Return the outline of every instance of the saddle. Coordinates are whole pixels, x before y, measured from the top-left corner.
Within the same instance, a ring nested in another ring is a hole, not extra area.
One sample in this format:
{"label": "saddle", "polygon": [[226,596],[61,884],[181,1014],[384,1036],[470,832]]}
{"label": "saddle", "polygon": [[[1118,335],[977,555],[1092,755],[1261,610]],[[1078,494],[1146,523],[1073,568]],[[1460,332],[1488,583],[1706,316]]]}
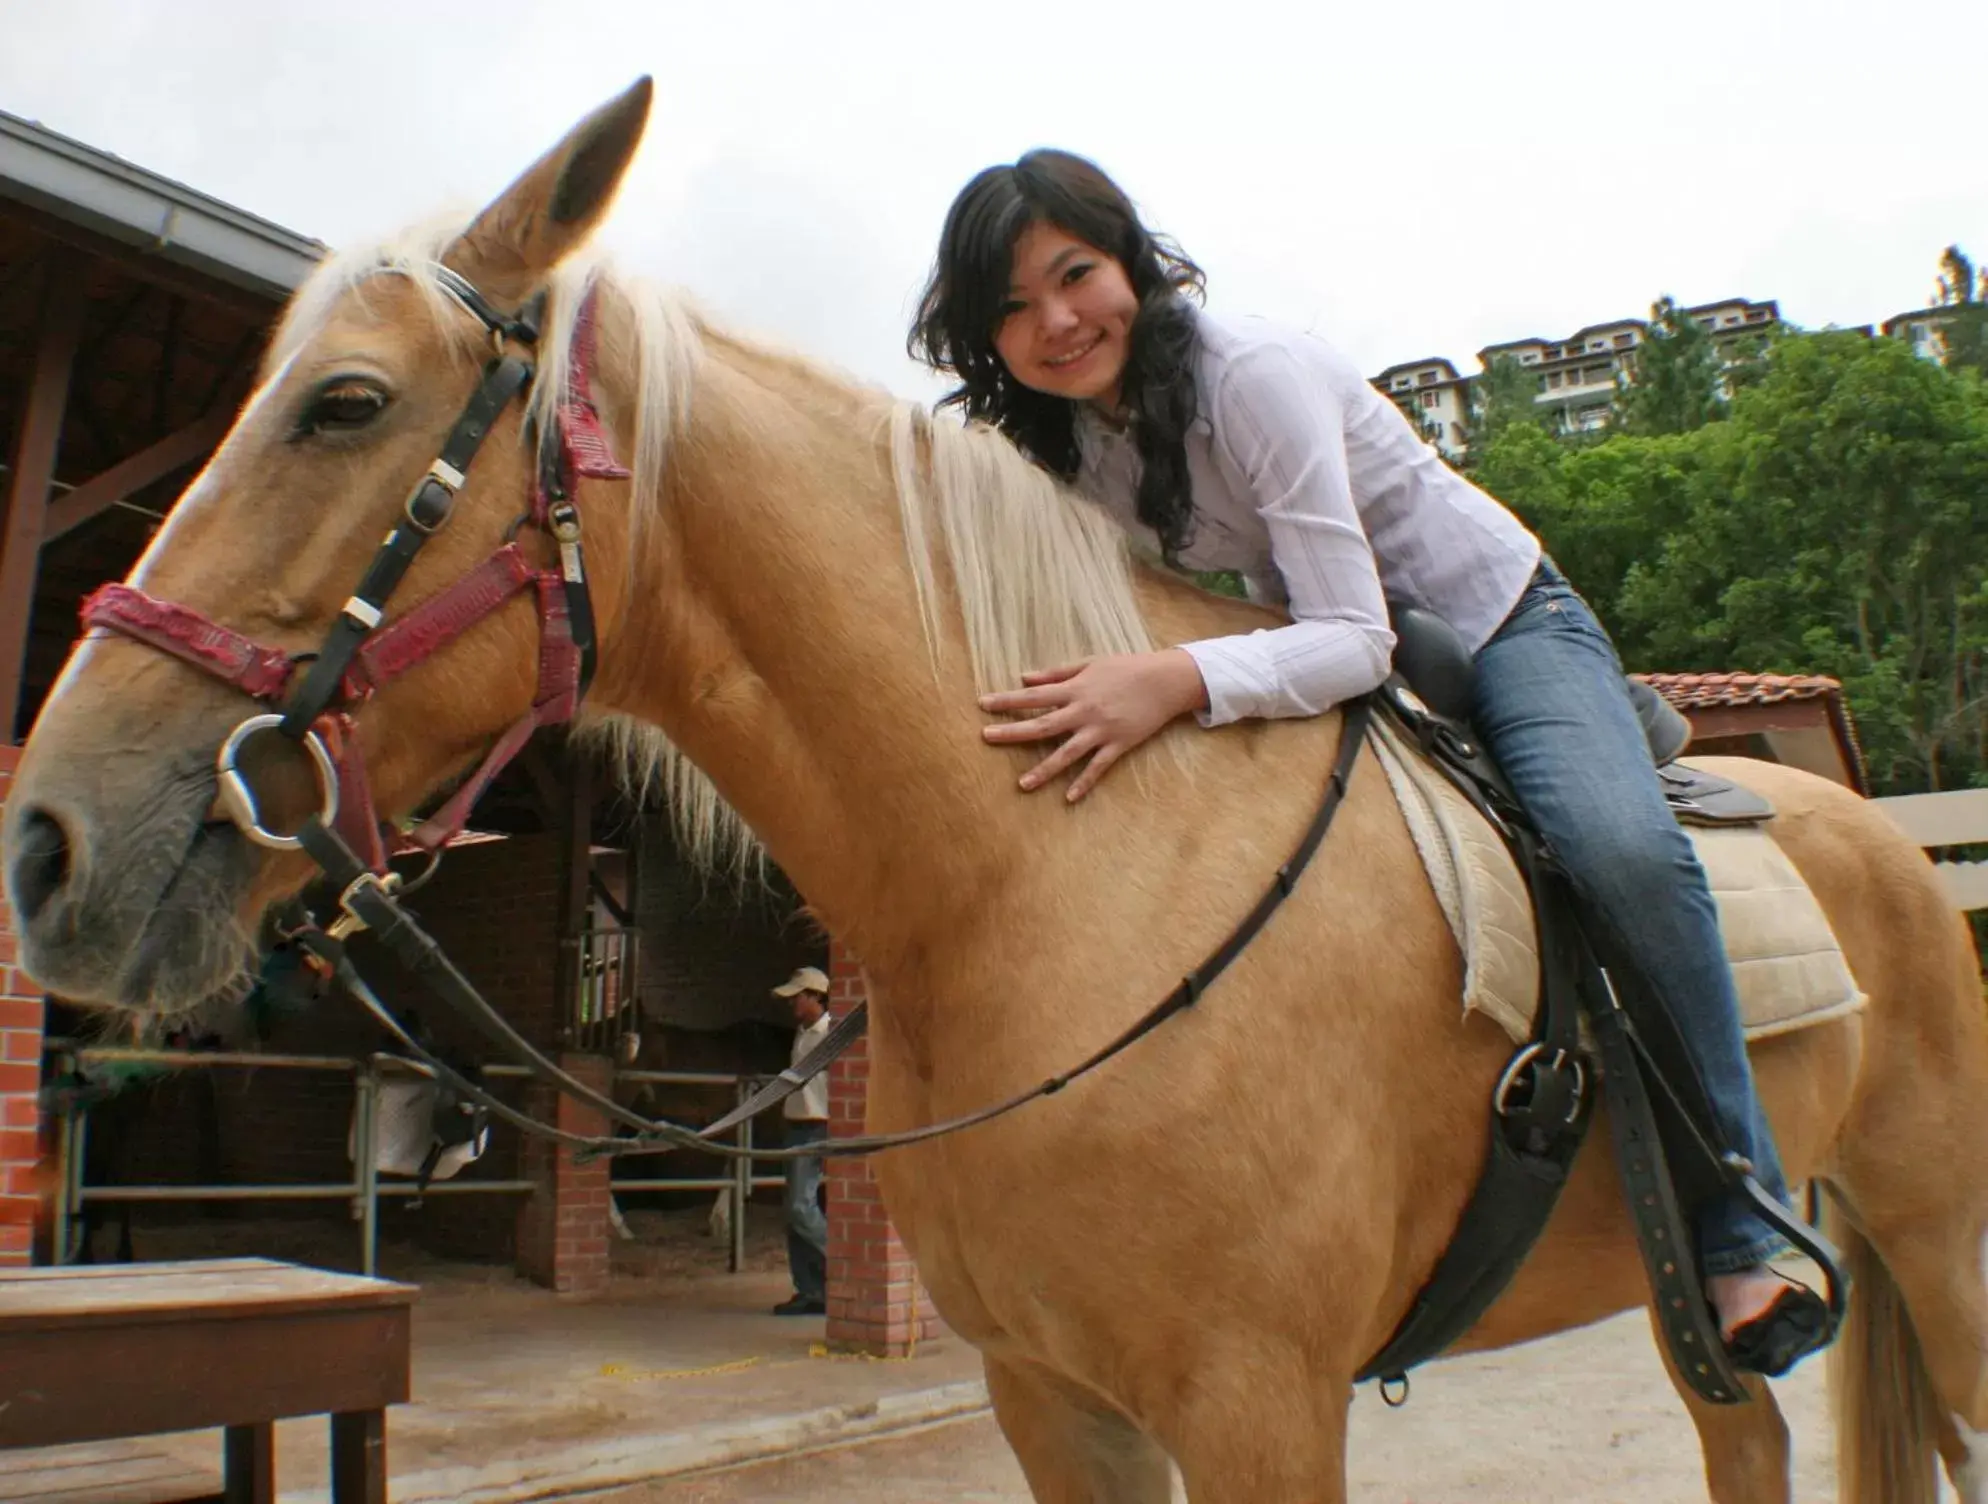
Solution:
{"label": "saddle", "polygon": [[[1592,913],[1530,823],[1470,724],[1475,675],[1472,654],[1448,622],[1417,607],[1390,605],[1397,642],[1393,676],[1375,698],[1380,709],[1505,839],[1531,897],[1537,929],[1541,996],[1532,1036],[1514,1054],[1492,1090],[1489,1152],[1479,1181],[1436,1268],[1394,1334],[1358,1377],[1378,1379],[1390,1405],[1406,1400],[1407,1370],[1447,1349],[1471,1327],[1504,1289],[1542,1232],[1584,1137],[1598,1084],[1607,1092],[1615,1148],[1663,1338],[1677,1371],[1703,1399],[1720,1404],[1745,1402],[1751,1393],[1729,1358],[1707,1298],[1694,1250],[1695,1212],[1713,1197],[1737,1191],[1825,1272],[1830,1329],[1841,1319],[1846,1291],[1833,1248],[1761,1190],[1748,1163],[1723,1142],[1685,1041],[1653,989],[1625,959],[1599,915]],[[1689,723],[1648,686],[1632,679],[1627,684],[1667,799],[1680,821],[1705,825],[1759,825],[1775,813],[1770,802],[1726,778],[1676,762],[1689,740]]]}
{"label": "saddle", "polygon": [[[1772,803],[1732,781],[1676,762],[1690,743],[1691,724],[1650,685],[1633,677],[1624,677],[1625,688],[1638,717],[1668,802],[1681,821],[1711,826],[1757,824],[1773,817]],[[1391,622],[1397,638],[1391,694],[1408,696],[1411,715],[1417,708],[1456,729],[1469,725],[1476,673],[1472,654],[1450,623],[1422,608],[1391,603]]]}

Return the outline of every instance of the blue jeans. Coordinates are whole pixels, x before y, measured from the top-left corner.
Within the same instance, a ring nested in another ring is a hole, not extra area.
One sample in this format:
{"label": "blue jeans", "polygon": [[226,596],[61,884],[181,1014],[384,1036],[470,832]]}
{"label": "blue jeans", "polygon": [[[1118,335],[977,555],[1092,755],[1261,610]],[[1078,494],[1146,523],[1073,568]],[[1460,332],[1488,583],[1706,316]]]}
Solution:
{"label": "blue jeans", "polygon": [[[824,1161],[818,1156],[805,1156],[786,1161],[784,1202],[789,1267],[797,1295],[809,1300],[822,1302],[826,1297],[827,1221],[819,1200]],[[794,1147],[823,1142],[829,1134],[826,1122],[787,1119],[785,1144]]]}
{"label": "blue jeans", "polygon": [[[1707,880],[1693,848],[1662,797],[1641,724],[1628,698],[1615,648],[1593,612],[1547,559],[1502,625],[1476,656],[1475,724],[1524,808],[1680,1028],[1701,1076],[1725,1144],[1750,1160],[1761,1187],[1786,1205],[1787,1183],[1746,1055],[1736,993]],[[1709,1274],[1742,1271],[1786,1250],[1786,1242],[1735,1193],[1703,1206],[1697,1227],[1702,1265]]]}

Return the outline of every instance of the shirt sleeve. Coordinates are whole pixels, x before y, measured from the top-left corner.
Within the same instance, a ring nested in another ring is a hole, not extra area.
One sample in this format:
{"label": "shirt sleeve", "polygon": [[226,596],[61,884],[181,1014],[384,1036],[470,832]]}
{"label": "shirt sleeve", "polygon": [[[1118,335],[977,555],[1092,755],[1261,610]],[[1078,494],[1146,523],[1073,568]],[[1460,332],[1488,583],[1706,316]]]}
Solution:
{"label": "shirt sleeve", "polygon": [[1343,403],[1322,372],[1309,368],[1288,348],[1265,346],[1245,351],[1230,364],[1212,398],[1210,415],[1218,446],[1245,483],[1269,534],[1272,556],[1287,590],[1292,625],[1182,645],[1201,670],[1210,705],[1197,716],[1206,727],[1243,719],[1311,716],[1380,685],[1389,673],[1394,643],[1375,559],[1352,496],[1345,442]]}

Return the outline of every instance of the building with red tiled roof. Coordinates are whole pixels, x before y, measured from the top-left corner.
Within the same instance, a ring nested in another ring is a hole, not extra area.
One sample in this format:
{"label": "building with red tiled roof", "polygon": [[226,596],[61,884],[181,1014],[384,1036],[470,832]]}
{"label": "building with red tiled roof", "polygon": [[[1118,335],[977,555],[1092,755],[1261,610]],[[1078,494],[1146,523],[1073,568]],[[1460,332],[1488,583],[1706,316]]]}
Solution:
{"label": "building with red tiled roof", "polygon": [[1751,756],[1802,768],[1868,795],[1869,789],[1861,750],[1840,683],[1828,676],[1731,673],[1654,673],[1634,676],[1651,685],[1692,723],[1690,752],[1695,754]]}

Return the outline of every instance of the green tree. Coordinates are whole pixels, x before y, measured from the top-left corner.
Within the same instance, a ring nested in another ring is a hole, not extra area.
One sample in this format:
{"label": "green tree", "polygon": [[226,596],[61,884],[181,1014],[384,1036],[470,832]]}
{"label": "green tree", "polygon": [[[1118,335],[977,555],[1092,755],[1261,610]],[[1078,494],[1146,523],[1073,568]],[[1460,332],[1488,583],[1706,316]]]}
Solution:
{"label": "green tree", "polygon": [[1674,435],[1610,433],[1588,445],[1566,444],[1535,428],[1511,426],[1473,452],[1473,478],[1523,516],[1609,625],[1628,667],[1641,670],[1823,673],[1844,683],[1875,785],[1881,793],[1988,784],[1988,381],[1917,358],[1908,344],[1849,333],[1785,334],[1769,343],[1754,380],[1734,393],[1729,418]]}
{"label": "green tree", "polygon": [[1968,305],[1979,301],[1974,263],[1956,243],[1948,246],[1942,254],[1935,301],[1937,305]]}
{"label": "green tree", "polygon": [[1731,419],[1687,436],[1678,510],[1658,548],[1630,566],[1621,584],[1615,623],[1627,657],[1646,667],[1826,673],[1845,683],[1875,781],[1883,791],[1965,786],[1988,775],[1988,506],[1988,385],[1916,358],[1909,346],[1847,332],[1778,340],[1761,379],[1736,397]]}
{"label": "green tree", "polygon": [[1487,364],[1483,373],[1471,383],[1468,433],[1471,464],[1479,453],[1497,442],[1500,435],[1516,427],[1545,434],[1550,417],[1537,402],[1541,377],[1510,355],[1498,355]]}
{"label": "green tree", "polygon": [[1936,305],[1952,309],[1942,326],[1943,363],[1951,370],[1971,370],[1988,379],[1988,269],[1979,273],[1971,259],[1956,245],[1950,245],[1942,254],[1936,290]]}
{"label": "green tree", "polygon": [[1636,353],[1633,378],[1622,385],[1615,406],[1615,424],[1622,432],[1638,436],[1686,433],[1724,416],[1726,405],[1721,355],[1711,335],[1669,297],[1662,297],[1652,307],[1650,324]]}

